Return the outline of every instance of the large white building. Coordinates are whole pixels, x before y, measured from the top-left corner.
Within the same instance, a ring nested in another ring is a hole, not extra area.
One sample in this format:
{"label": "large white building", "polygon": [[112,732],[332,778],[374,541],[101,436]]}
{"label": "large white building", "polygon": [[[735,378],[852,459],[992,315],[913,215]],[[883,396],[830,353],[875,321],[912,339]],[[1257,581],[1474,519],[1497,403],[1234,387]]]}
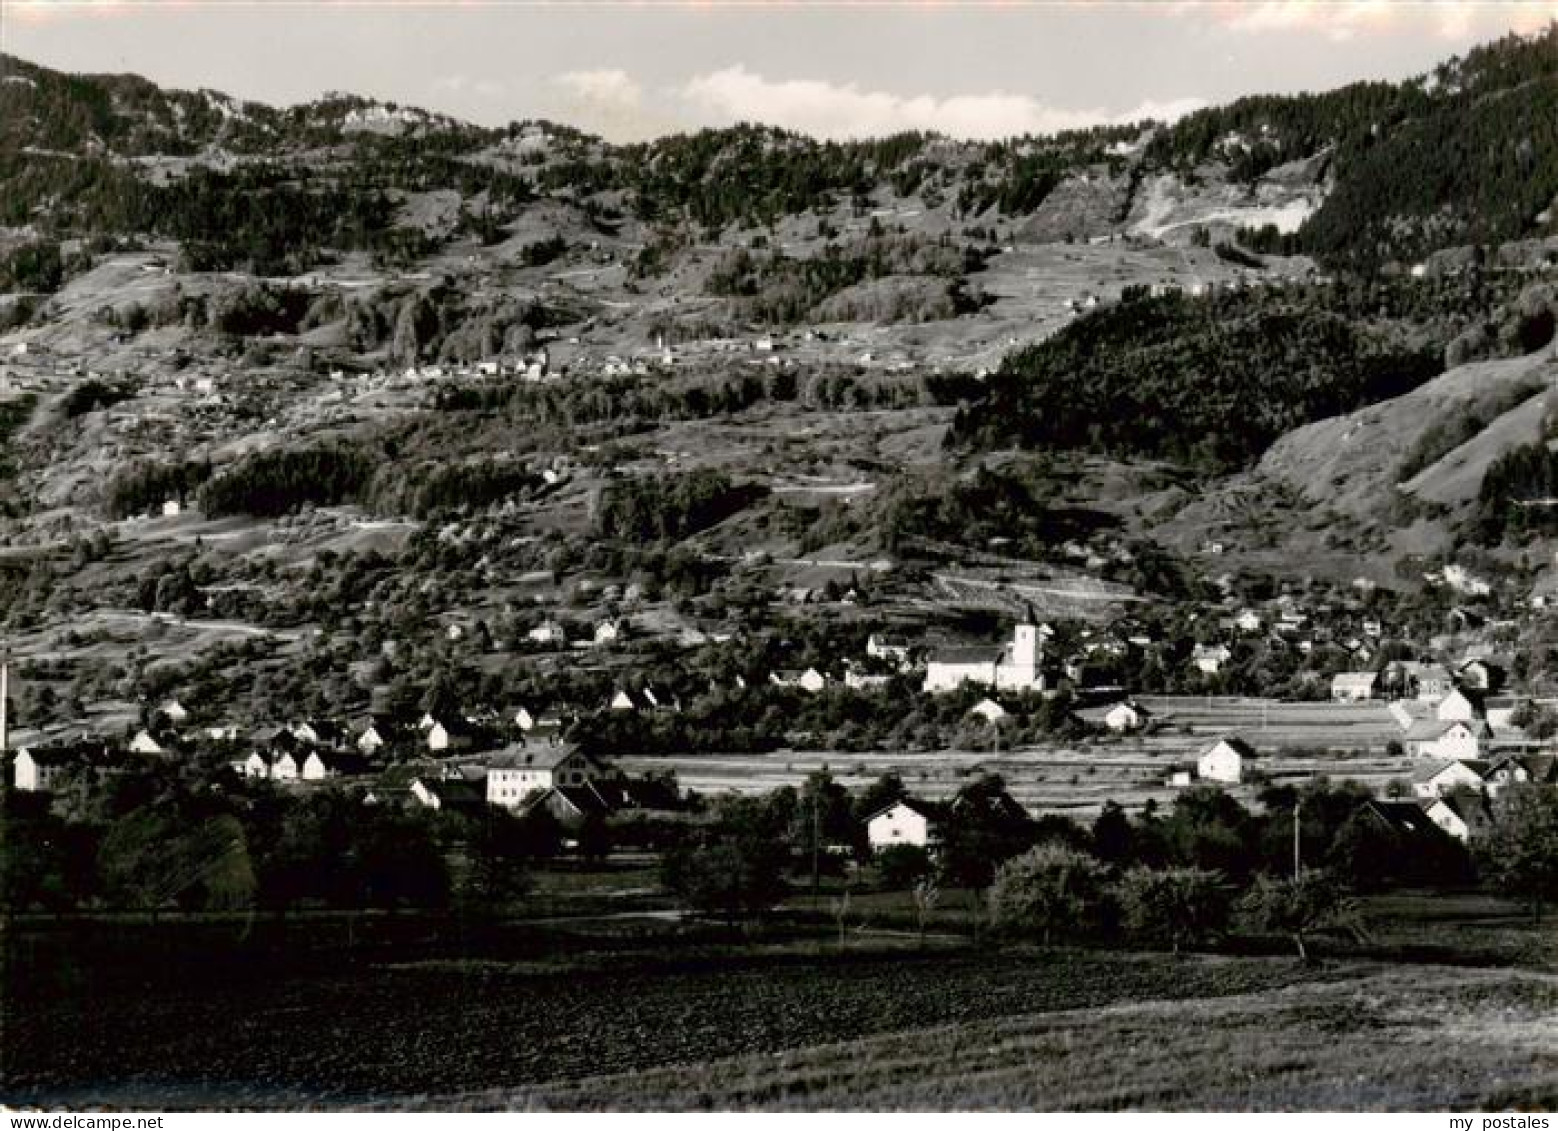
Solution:
{"label": "large white building", "polygon": [[952,692],[967,684],[1011,691],[1040,691],[1045,688],[1042,668],[1044,628],[1037,624],[1030,609],[1023,621],[1015,626],[1012,643],[1004,646],[970,647],[952,649],[932,654],[928,660],[923,690],[932,693]]}
{"label": "large white building", "polygon": [[566,786],[581,786],[602,775],[600,765],[583,753],[571,747],[551,747],[532,749],[516,744],[506,748],[486,760],[486,798],[489,803],[514,808],[520,807],[532,792]]}

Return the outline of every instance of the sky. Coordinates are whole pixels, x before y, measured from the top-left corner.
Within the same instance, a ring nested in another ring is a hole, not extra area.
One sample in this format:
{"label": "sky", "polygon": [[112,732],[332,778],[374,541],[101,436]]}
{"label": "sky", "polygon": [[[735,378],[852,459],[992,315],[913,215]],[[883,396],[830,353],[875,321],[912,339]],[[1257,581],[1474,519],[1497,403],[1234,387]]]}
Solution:
{"label": "sky", "polygon": [[1558,17],[1556,0],[804,0],[0,0],[0,50],[68,72],[135,72],[166,86],[217,89],[241,98],[285,105],[338,90],[423,107],[486,125],[544,117],[622,141],[741,121],[763,122],[826,138],[853,138],[924,128],[957,137],[1001,137],[1146,117],[1168,118],[1247,94],[1329,89],[1362,78],[1406,78],[1507,31],[1535,31]]}

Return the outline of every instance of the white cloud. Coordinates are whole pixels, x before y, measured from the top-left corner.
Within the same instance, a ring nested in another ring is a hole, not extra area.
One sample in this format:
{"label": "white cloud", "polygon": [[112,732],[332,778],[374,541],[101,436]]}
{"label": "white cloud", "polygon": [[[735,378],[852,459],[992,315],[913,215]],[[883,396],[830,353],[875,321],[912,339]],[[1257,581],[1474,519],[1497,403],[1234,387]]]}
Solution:
{"label": "white cloud", "polygon": [[620,111],[636,110],[643,102],[643,90],[625,71],[618,69],[598,69],[567,72],[556,77],[556,82],[572,97],[605,108]]}
{"label": "white cloud", "polygon": [[1178,15],[1209,12],[1218,23],[1237,31],[1258,34],[1310,33],[1338,42],[1376,35],[1400,34],[1405,31],[1426,31],[1446,39],[1486,38],[1511,30],[1529,32],[1538,30],[1558,16],[1558,3],[1553,0],[1368,0],[1248,0],[1242,3],[1229,3],[1224,0],[1179,0],[1172,8]]}
{"label": "white cloud", "polygon": [[443,95],[475,95],[485,98],[496,98],[504,94],[506,89],[503,83],[487,79],[475,79],[463,74],[440,76],[433,80],[431,86],[436,93]]}
{"label": "white cloud", "polygon": [[883,136],[908,130],[929,130],[960,138],[992,139],[1030,133],[1041,134],[1106,123],[1131,122],[1150,117],[1173,119],[1205,104],[1198,98],[1146,103],[1125,112],[1052,107],[1030,96],[999,91],[938,97],[931,95],[902,95],[813,79],[772,80],[738,65],[694,77],[675,91],[690,118],[702,124],[726,124],[748,121],[774,125],[821,138],[841,139]]}

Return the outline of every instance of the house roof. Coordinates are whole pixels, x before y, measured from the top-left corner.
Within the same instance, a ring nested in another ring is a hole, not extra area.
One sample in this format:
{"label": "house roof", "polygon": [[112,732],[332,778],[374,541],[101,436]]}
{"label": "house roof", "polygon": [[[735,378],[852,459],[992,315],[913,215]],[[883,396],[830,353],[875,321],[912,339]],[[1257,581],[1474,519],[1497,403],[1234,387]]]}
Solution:
{"label": "house roof", "polygon": [[955,665],[965,665],[997,663],[1005,656],[1005,646],[987,645],[985,646],[961,646],[938,650],[930,655],[929,662],[934,664]]}
{"label": "house roof", "polygon": [[1418,767],[1413,771],[1412,778],[1413,782],[1429,782],[1439,777],[1456,766],[1464,767],[1479,779],[1484,778],[1490,765],[1487,761],[1472,759],[1459,760],[1434,761]]}
{"label": "house roof", "polygon": [[1255,749],[1248,742],[1238,735],[1228,735],[1220,738],[1203,749],[1201,753],[1202,758],[1216,750],[1218,746],[1227,745],[1242,758],[1252,759],[1257,756]]}
{"label": "house roof", "polygon": [[606,816],[610,814],[611,808],[605,798],[588,786],[554,786],[536,796],[526,808],[527,812],[554,799],[560,799],[581,816],[594,815]]}
{"label": "house roof", "polygon": [[1492,814],[1485,800],[1481,797],[1469,798],[1452,795],[1446,795],[1435,798],[1423,800],[1423,808],[1430,813],[1436,806],[1443,805],[1463,821],[1471,834],[1476,834],[1487,829],[1494,823]]}
{"label": "house roof", "polygon": [[1378,673],[1373,671],[1358,671],[1337,673],[1332,680],[1332,687],[1371,687],[1378,681]]}
{"label": "house roof", "polygon": [[1419,836],[1433,836],[1442,835],[1442,830],[1429,819],[1425,808],[1419,801],[1413,800],[1392,801],[1371,799],[1364,804],[1363,808],[1372,813],[1393,830],[1404,835]]}
{"label": "house roof", "polygon": [[485,795],[479,787],[467,781],[455,779],[418,778],[417,780],[427,792],[436,797],[442,804],[453,807],[476,806],[485,802]]}
{"label": "house roof", "polygon": [[371,771],[371,764],[361,755],[353,752],[315,751],[309,756],[317,759],[329,770],[342,775],[366,774]]}
{"label": "house roof", "polygon": [[900,806],[907,808],[924,818],[929,822],[938,822],[944,820],[947,808],[945,804],[904,796],[884,806],[867,816],[866,824]]}
{"label": "house roof", "polygon": [[485,758],[484,763],[489,770],[498,769],[553,770],[571,756],[582,753],[576,746],[568,745],[530,747],[517,743],[512,743]]}
{"label": "house roof", "polygon": [[1454,727],[1466,727],[1475,737],[1482,738],[1488,737],[1489,731],[1486,723],[1479,719],[1468,720],[1454,719],[1443,720],[1433,717],[1415,719],[1402,736],[1409,741],[1428,741],[1437,740]]}
{"label": "house roof", "polygon": [[1490,764],[1489,775],[1496,773],[1500,770],[1513,765],[1524,769],[1531,781],[1543,783],[1558,782],[1558,755],[1548,754],[1514,754],[1497,759]]}

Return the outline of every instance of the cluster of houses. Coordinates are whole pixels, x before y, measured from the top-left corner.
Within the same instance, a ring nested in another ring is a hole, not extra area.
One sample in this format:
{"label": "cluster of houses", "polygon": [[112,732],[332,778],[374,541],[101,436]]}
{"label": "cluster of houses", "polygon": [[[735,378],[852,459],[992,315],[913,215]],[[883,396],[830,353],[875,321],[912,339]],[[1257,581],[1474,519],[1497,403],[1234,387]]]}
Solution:
{"label": "cluster of houses", "polygon": [[[569,720],[556,713],[533,713],[522,705],[494,718],[470,718],[460,714],[426,712],[414,723],[372,714],[351,728],[317,719],[247,730],[231,725],[210,727],[193,734],[188,731],[189,713],[177,700],[168,700],[155,711],[153,722],[124,743],[72,734],[20,745],[11,761],[12,781],[19,792],[57,792],[69,778],[87,769],[106,775],[130,768],[137,760],[174,757],[201,740],[234,750],[227,765],[240,776],[298,786],[327,782],[357,786],[370,803],[395,798],[437,810],[492,804],[515,810],[543,804],[567,829],[592,814],[607,815],[622,809],[676,808],[674,790],[651,797],[653,783],[632,782],[562,739]],[[434,769],[401,790],[382,785],[389,754],[425,759]],[[629,692],[619,691],[609,705],[616,710],[641,705]],[[635,693],[654,705],[652,689]]]}

